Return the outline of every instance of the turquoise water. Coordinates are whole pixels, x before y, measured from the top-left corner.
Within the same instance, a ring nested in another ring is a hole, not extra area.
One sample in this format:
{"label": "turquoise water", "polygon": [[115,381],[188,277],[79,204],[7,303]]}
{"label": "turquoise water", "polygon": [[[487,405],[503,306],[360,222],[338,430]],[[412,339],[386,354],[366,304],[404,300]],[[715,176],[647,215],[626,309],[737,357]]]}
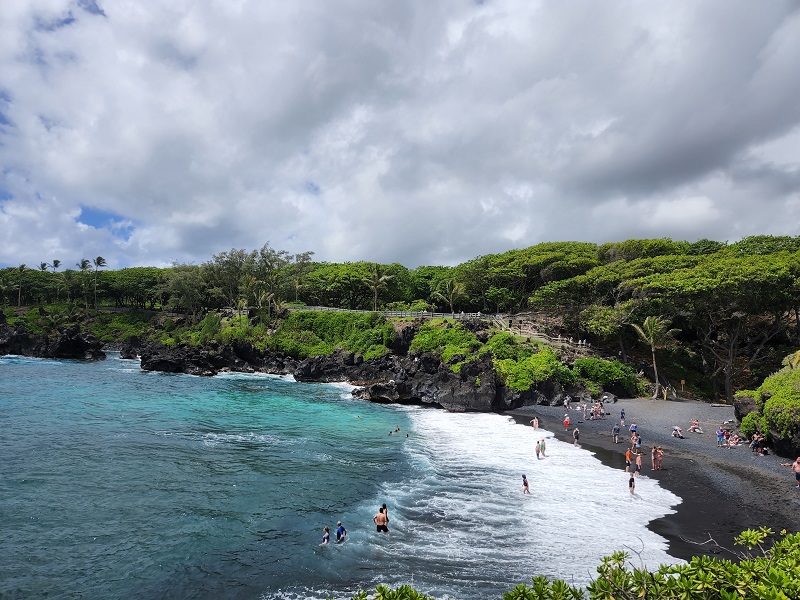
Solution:
{"label": "turquoise water", "polygon": [[[532,461],[533,431],[498,415],[452,415],[442,411],[379,405],[353,400],[344,386],[303,384],[263,375],[229,375],[207,378],[142,372],[137,363],[111,355],[107,361],[92,363],[0,357],[0,598],[342,598],[379,583],[412,583],[428,594],[466,598],[495,597],[536,573],[587,581],[586,569],[575,576],[575,561],[592,561],[617,548],[608,546],[609,534],[644,538],[646,561],[668,562],[665,541],[643,528],[648,521],[669,513],[679,500],[644,477],[637,484],[643,500],[631,500],[624,481],[582,449],[550,440],[548,461]],[[597,525],[587,518],[585,536],[562,539],[559,512],[567,505],[577,525],[594,510],[625,510],[630,522]],[[346,544],[319,547],[324,524],[333,529],[340,518],[350,532]],[[382,502],[388,502],[391,534],[376,534],[371,519]],[[532,496],[521,496],[520,473],[528,471]]]}

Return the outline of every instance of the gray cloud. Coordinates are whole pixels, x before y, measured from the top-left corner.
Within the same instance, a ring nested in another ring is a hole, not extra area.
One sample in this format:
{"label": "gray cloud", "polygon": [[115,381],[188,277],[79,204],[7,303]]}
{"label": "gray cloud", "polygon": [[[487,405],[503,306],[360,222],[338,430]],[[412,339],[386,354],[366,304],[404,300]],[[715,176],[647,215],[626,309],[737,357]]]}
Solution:
{"label": "gray cloud", "polygon": [[0,25],[0,240],[0,266],[57,259],[67,264],[102,254],[112,267],[206,261],[213,253],[232,248],[256,249],[266,242],[294,253],[314,249],[318,261],[374,260],[407,264],[454,264],[479,255],[554,240],[604,241],[653,236],[731,240],[756,233],[797,234],[795,218],[774,218],[773,210],[795,217],[800,203],[800,78],[800,13],[795,2],[689,1],[664,4],[496,1],[403,3],[356,0],[334,3],[241,1],[218,3],[80,0],[18,1],[6,7]]}

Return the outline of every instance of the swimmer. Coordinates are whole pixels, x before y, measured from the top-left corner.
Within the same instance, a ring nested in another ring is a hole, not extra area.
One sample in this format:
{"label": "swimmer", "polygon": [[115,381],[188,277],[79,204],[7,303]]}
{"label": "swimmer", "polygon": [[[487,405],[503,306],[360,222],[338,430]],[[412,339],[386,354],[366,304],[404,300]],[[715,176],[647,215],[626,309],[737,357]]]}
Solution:
{"label": "swimmer", "polygon": [[343,526],[341,521],[337,521],[336,539],[336,543],[340,543],[344,542],[347,534],[346,530]]}
{"label": "swimmer", "polygon": [[327,545],[329,541],[330,537],[328,525],[323,527],[323,532],[322,541],[320,545]]}
{"label": "swimmer", "polygon": [[528,494],[530,493],[529,488],[529,484],[525,474],[522,475],[523,485],[523,492],[524,494]]}
{"label": "swimmer", "polygon": [[634,476],[632,473],[630,476],[629,482],[629,486],[630,494],[634,496],[635,482]]}
{"label": "swimmer", "polygon": [[388,520],[383,508],[381,507],[378,512],[373,518],[374,523],[375,523],[377,528],[377,532],[389,532],[388,525],[387,527]]}

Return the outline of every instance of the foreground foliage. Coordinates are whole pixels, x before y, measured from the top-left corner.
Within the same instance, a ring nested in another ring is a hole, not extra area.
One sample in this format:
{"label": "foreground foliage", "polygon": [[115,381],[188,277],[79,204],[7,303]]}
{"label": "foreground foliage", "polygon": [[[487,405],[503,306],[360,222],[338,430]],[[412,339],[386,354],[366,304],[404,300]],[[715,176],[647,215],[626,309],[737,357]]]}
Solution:
{"label": "foreground foliage", "polygon": [[[756,530],[746,530],[734,539],[734,543],[745,548],[743,552],[730,552],[738,561],[706,556],[696,556],[687,564],[661,566],[655,571],[629,567],[630,555],[624,552],[617,552],[603,559],[597,569],[597,577],[584,589],[572,586],[561,580],[551,581],[542,576],[533,577],[531,584],[520,584],[502,596],[504,600],[776,600],[795,600],[800,597],[800,534],[787,534],[784,530],[771,547],[767,547],[767,539],[774,534],[771,529],[763,528]],[[353,600],[434,600],[406,584],[393,589],[380,584],[372,596],[362,591]]]}

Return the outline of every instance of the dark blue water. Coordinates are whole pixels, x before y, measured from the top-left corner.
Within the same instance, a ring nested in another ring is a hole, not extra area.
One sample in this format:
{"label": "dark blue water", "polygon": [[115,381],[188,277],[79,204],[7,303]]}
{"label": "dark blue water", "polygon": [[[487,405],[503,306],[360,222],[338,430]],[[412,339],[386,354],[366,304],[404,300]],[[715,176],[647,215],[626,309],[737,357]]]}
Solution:
{"label": "dark blue water", "polygon": [[[231,375],[206,378],[141,372],[138,362],[111,357],[95,363],[0,357],[0,598],[347,598],[378,583],[411,583],[428,594],[466,598],[494,597],[536,574],[574,578],[574,561],[590,565],[617,547],[608,547],[609,534],[644,537],[655,560],[665,561],[663,540],[643,528],[647,521],[667,513],[677,500],[652,482],[647,501],[632,504],[624,483],[583,450],[551,440],[549,462],[532,463],[533,431],[496,415],[451,415],[442,411],[384,406],[353,400],[343,387],[297,383],[267,376]],[[626,510],[630,522],[586,520],[586,537],[562,539],[560,521],[567,506],[578,527],[585,512]],[[333,529],[340,518],[350,532],[346,544],[319,547],[324,524]],[[390,535],[376,534],[371,519],[382,502],[389,503]],[[528,471],[532,495],[522,498],[519,473]],[[585,581],[591,573],[584,567],[576,580]],[[651,484],[640,480],[637,491]]]}

